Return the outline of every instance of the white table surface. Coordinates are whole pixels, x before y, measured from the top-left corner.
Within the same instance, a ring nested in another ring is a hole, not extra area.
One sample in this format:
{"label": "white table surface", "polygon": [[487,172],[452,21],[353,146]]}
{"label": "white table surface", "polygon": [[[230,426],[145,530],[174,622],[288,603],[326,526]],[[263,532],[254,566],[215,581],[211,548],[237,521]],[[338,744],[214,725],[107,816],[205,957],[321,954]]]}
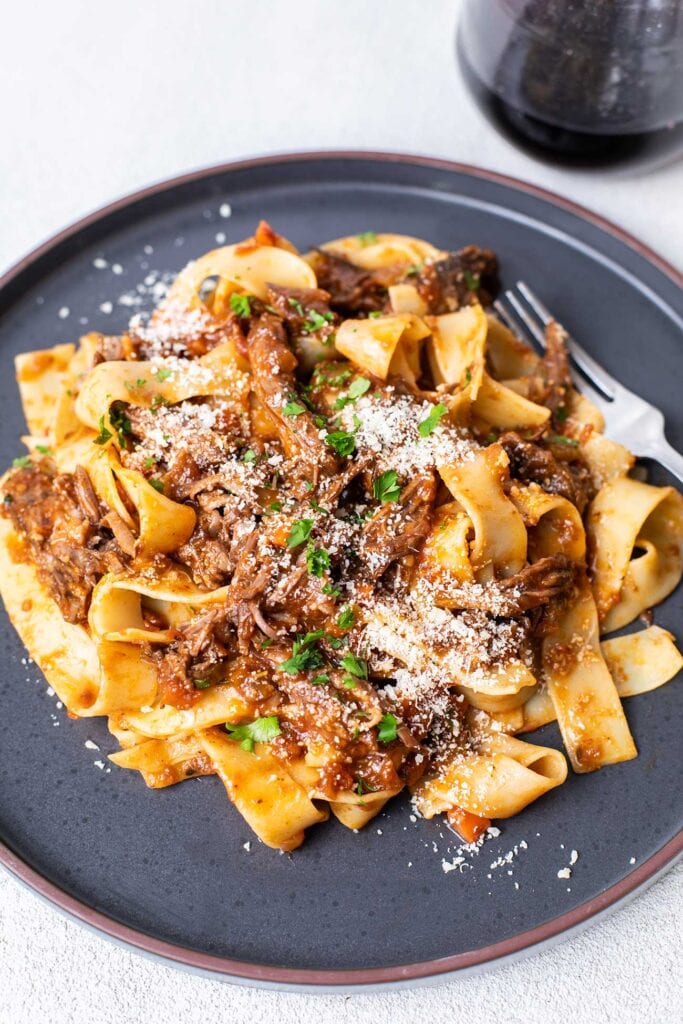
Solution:
{"label": "white table surface", "polygon": [[[680,163],[637,177],[568,172],[537,163],[505,142],[481,118],[461,85],[452,52],[458,0],[247,0],[169,0],[165,2],[60,0],[49,4],[14,3],[5,10],[0,45],[0,97],[3,144],[0,148],[0,270],[70,221],[122,194],[181,171],[245,156],[304,149],[366,148],[431,154],[496,169],[558,191],[624,226],[679,266],[683,263],[683,176]],[[683,869],[678,868],[626,908],[577,937],[539,955],[491,973],[425,989],[363,996],[306,996],[249,990],[178,973],[121,949],[70,923],[7,877],[0,875],[0,1023],[151,1024],[283,1021],[368,1022],[469,1019],[485,1022],[611,1021],[644,1023],[680,1019],[683,1003],[680,963]]]}

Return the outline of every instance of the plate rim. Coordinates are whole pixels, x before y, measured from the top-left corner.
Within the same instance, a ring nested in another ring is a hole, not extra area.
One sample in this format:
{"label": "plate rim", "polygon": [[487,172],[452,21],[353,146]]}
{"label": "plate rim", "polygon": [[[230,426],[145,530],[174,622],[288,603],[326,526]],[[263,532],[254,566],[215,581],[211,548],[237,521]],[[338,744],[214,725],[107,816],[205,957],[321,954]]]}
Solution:
{"label": "plate rim", "polygon": [[[173,965],[220,979],[259,986],[308,990],[341,990],[394,987],[441,979],[448,975],[491,968],[534,951],[537,947],[555,942],[613,910],[653,882],[683,855],[683,828],[657,852],[603,892],[543,924],[493,944],[459,954],[408,964],[356,969],[309,969],[257,964],[204,953],[162,940],[119,922],[65,892],[18,856],[0,838],[0,864],[9,874],[70,917],[126,947]],[[641,240],[603,216],[552,191],[523,180],[496,171],[446,159],[400,152],[365,150],[360,149],[285,152],[225,162],[193,170],[156,181],[96,209],[63,228],[27,252],[0,276],[0,293],[52,250],[105,218],[143,200],[222,173],[314,161],[364,160],[380,163],[400,163],[463,174],[530,195],[581,218],[626,245],[683,290],[683,274]]]}

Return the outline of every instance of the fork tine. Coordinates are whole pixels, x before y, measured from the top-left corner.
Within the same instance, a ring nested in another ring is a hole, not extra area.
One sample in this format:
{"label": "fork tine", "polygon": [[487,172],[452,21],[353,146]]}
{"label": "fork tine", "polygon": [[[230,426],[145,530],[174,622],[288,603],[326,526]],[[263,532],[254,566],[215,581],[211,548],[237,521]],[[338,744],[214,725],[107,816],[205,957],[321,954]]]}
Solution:
{"label": "fork tine", "polygon": [[518,337],[525,341],[535,350],[533,343],[533,339],[530,335],[524,324],[506,304],[500,299],[496,299],[493,304],[496,311],[507,327]]}
{"label": "fork tine", "polygon": [[[568,351],[577,365],[582,371],[608,398],[613,399],[622,386],[581,346],[570,336],[567,343]],[[549,311],[524,281],[518,281],[517,288],[533,311],[547,324],[549,320],[553,319]]]}
{"label": "fork tine", "polygon": [[512,306],[517,316],[525,325],[528,331],[533,337],[541,348],[545,350],[545,334],[543,329],[533,317],[531,317],[516,295],[513,290],[507,290],[505,294],[508,301]]}
{"label": "fork tine", "polygon": [[[510,305],[512,309],[501,299],[495,300],[493,304],[496,311],[505,324],[515,333],[523,339],[531,341],[529,335],[533,333],[533,340],[544,348],[545,338],[542,330],[521,304],[512,290],[506,290],[504,297]],[[572,370],[573,385],[607,417],[611,403],[584,375]],[[538,299],[538,316],[545,324],[553,318],[544,305]],[[520,290],[532,295],[527,286],[521,282],[518,286]],[[525,297],[533,309],[532,304],[525,293]]]}

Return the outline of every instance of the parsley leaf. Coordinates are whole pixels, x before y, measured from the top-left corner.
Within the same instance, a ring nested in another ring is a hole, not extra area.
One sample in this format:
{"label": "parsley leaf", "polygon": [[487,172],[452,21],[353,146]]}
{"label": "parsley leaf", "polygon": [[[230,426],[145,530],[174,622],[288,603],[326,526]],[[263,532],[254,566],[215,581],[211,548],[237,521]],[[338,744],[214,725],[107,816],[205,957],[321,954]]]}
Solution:
{"label": "parsley leaf", "polygon": [[323,586],[323,593],[335,599],[341,596],[341,590],[337,587],[330,583],[328,583]]}
{"label": "parsley leaf", "polygon": [[382,718],[378,726],[378,741],[384,743],[388,743],[396,739],[397,733],[397,718],[393,715],[387,712]]}
{"label": "parsley leaf", "polygon": [[348,630],[353,626],[355,619],[354,611],[351,607],[347,607],[340,612],[337,621],[337,626],[343,630]]}
{"label": "parsley leaf", "polygon": [[358,240],[363,247],[373,244],[377,242],[377,236],[376,232],[372,231],[367,231],[357,235]]}
{"label": "parsley leaf", "polygon": [[132,424],[122,404],[118,403],[114,403],[109,414],[110,423],[116,432],[119,447],[127,450],[128,444],[126,435],[132,434]]}
{"label": "parsley leaf", "polygon": [[244,294],[232,293],[230,297],[230,305],[231,309],[238,317],[245,318],[251,315],[250,297]]}
{"label": "parsley leaf", "polygon": [[480,275],[471,273],[467,268],[463,272],[463,277],[467,287],[471,291],[475,291],[479,289],[480,283]]}
{"label": "parsley leaf", "polygon": [[204,678],[194,678],[194,684],[195,688],[202,690],[211,687],[211,680]]}
{"label": "parsley leaf", "polygon": [[46,455],[51,455],[52,451],[49,446],[37,444],[34,449],[41,454]]}
{"label": "parsley leaf", "polygon": [[383,315],[381,311],[372,311],[368,313],[368,318],[372,319],[376,319],[382,317],[382,314]]}
{"label": "parsley leaf", "polygon": [[147,456],[144,461],[144,468],[151,469],[154,465],[156,460],[151,456]]}
{"label": "parsley leaf", "polygon": [[293,297],[288,297],[287,301],[290,306],[297,312],[299,316],[304,317],[305,313],[300,301]]}
{"label": "parsley leaf", "polygon": [[14,458],[12,464],[14,468],[25,468],[31,464],[31,458],[27,455]]}
{"label": "parsley leaf", "polygon": [[171,376],[172,372],[171,370],[165,367],[158,368],[155,376],[157,381],[162,382],[166,380]]}
{"label": "parsley leaf", "polygon": [[288,400],[282,408],[283,415],[290,417],[295,417],[300,415],[306,411],[305,406],[293,400]]}
{"label": "parsley leaf", "polygon": [[148,482],[154,489],[160,493],[164,493],[164,482],[157,478],[149,478]]}
{"label": "parsley leaf", "polygon": [[292,675],[296,675],[300,673],[319,668],[324,664],[323,654],[317,649],[317,642],[324,634],[324,630],[316,630],[299,637],[294,642],[291,657],[277,666],[280,670]]}
{"label": "parsley leaf", "polygon": [[330,678],[329,674],[325,673],[321,673],[313,678],[310,682],[314,685],[318,685],[328,683]]}
{"label": "parsley leaf", "polygon": [[399,500],[401,492],[401,488],[398,484],[398,478],[396,470],[387,470],[374,480],[373,485],[373,493],[376,499],[383,503],[394,502]]}
{"label": "parsley leaf", "polygon": [[306,320],[301,329],[306,333],[312,333],[321,329],[333,320],[333,313],[327,312],[322,314],[312,309],[308,311]]}
{"label": "parsley leaf", "polygon": [[335,403],[335,409],[342,409],[347,405],[355,401],[369,390],[371,386],[371,382],[365,378],[356,378],[349,387],[345,395],[339,397]]}
{"label": "parsley leaf", "polygon": [[547,436],[546,440],[552,444],[558,444],[573,447],[578,447],[579,443],[577,439],[562,435],[552,434]]}
{"label": "parsley leaf", "polygon": [[326,435],[325,439],[326,443],[336,451],[341,456],[347,457],[352,455],[356,449],[356,440],[353,434],[347,431],[337,430]]}
{"label": "parsley leaf", "polygon": [[327,516],[330,514],[329,511],[324,508],[314,499],[309,499],[309,504],[312,509],[320,514]]}
{"label": "parsley leaf", "polygon": [[313,575],[320,578],[330,567],[331,562],[329,553],[324,549],[320,548],[316,548],[310,543],[306,555],[306,560],[308,571]]}
{"label": "parsley leaf", "polygon": [[247,449],[241,456],[242,461],[247,464],[254,463],[257,457],[256,452],[251,449]]}
{"label": "parsley leaf", "polygon": [[447,407],[440,402],[435,406],[433,406],[429,414],[418,426],[418,432],[420,436],[424,438],[430,435],[436,427],[441,419],[447,412]]}
{"label": "parsley leaf", "polygon": [[277,716],[256,718],[253,722],[235,726],[228,723],[224,724],[226,731],[230,734],[230,738],[238,742],[243,750],[253,753],[255,742],[267,742],[282,734]]}
{"label": "parsley leaf", "polygon": [[111,439],[113,435],[104,425],[104,415],[102,415],[99,420],[99,433],[93,443],[100,445],[104,445]]}
{"label": "parsley leaf", "polygon": [[358,678],[368,679],[368,669],[367,662],[351,653],[347,653],[341,660],[341,667],[349,674]]}
{"label": "parsley leaf", "polygon": [[561,422],[564,422],[568,417],[568,412],[565,406],[560,406],[555,413],[556,419]]}
{"label": "parsley leaf", "polygon": [[308,540],[314,523],[312,519],[305,518],[295,522],[291,528],[287,540],[287,545],[290,549],[296,547]]}

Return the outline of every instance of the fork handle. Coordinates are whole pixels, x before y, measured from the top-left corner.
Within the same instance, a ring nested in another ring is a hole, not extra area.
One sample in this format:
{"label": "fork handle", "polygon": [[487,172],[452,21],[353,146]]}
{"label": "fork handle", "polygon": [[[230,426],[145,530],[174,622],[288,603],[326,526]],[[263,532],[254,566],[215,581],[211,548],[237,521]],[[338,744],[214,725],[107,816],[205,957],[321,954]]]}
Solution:
{"label": "fork handle", "polygon": [[661,437],[651,442],[641,454],[658,462],[663,466],[681,482],[683,482],[683,455],[673,448],[663,435]]}

